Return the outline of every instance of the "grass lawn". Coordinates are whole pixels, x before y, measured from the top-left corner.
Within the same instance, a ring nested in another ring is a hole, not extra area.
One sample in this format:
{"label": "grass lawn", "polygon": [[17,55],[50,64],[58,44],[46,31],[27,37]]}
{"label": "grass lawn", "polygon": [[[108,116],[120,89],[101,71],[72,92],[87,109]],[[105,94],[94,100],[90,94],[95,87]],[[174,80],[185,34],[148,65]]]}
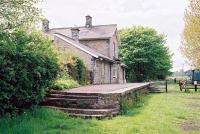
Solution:
{"label": "grass lawn", "polygon": [[49,109],[43,108],[35,108],[29,112],[23,114],[12,119],[5,117],[0,119],[0,133],[3,134],[138,134],[200,134],[200,92],[196,93],[193,91],[189,93],[179,92],[178,87],[179,86],[171,85],[168,94],[152,94],[145,97],[144,100],[140,102],[138,106],[134,108],[130,108],[126,115],[119,116],[114,118],[110,120],[105,120],[99,121],[94,119],[92,120],[86,120],[68,117],[67,115],[61,112]]}

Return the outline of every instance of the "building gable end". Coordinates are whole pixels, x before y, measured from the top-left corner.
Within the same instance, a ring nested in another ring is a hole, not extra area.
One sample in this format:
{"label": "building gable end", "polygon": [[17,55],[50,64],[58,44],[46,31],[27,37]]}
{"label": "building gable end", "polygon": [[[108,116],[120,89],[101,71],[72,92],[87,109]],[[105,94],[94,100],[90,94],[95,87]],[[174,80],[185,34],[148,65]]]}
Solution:
{"label": "building gable end", "polygon": [[99,56],[89,51],[74,43],[68,40],[64,37],[58,34],[54,34],[55,36],[70,44],[79,49],[94,57],[97,58],[99,58]]}

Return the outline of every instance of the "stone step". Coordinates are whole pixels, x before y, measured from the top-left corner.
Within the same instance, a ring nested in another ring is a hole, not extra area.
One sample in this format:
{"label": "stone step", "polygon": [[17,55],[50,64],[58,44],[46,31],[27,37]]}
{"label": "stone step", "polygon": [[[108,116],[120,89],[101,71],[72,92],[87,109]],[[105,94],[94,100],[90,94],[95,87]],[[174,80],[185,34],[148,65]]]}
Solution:
{"label": "stone step", "polygon": [[70,102],[81,102],[79,101],[84,102],[90,102],[88,103],[94,102],[98,102],[98,99],[80,99],[82,100],[78,99],[64,98],[51,98],[47,97],[45,100],[45,101],[58,102],[67,102],[65,101]]}
{"label": "stone step", "polygon": [[109,115],[118,114],[119,112],[119,108],[109,109],[86,109],[70,108],[54,107],[48,107],[51,108],[63,111],[70,114],[79,114],[94,115]]}
{"label": "stone step", "polygon": [[77,117],[86,119],[90,119],[95,118],[99,120],[106,119],[104,118],[111,119],[113,117],[114,117],[119,113],[115,114],[115,113],[107,115],[102,115],[104,114],[101,115],[97,114],[99,115],[94,115],[80,114],[75,114],[73,113],[68,115],[72,117]]}
{"label": "stone step", "polygon": [[100,103],[98,99],[75,99],[59,98],[46,98],[41,104],[41,105],[46,106],[51,106],[67,108],[79,108],[96,109],[106,109],[119,108],[120,106],[118,101],[114,102],[107,102],[106,104],[101,102]]}
{"label": "stone step", "polygon": [[52,90],[48,93],[51,94],[58,94],[67,95],[71,95],[84,96],[98,96],[101,94],[99,93],[77,93],[69,92],[65,92],[56,90]]}
{"label": "stone step", "polygon": [[82,96],[76,95],[67,95],[63,94],[65,95],[61,94],[50,94],[46,97],[51,98],[61,98],[74,99],[97,99],[100,97],[96,96],[84,96],[80,95]]}
{"label": "stone step", "polygon": [[80,114],[69,114],[69,116],[73,117],[77,117],[85,119],[90,119],[95,118],[99,120],[101,120],[107,118],[111,119],[112,117],[112,115],[107,116],[109,115],[94,115]]}
{"label": "stone step", "polygon": [[42,105],[47,106],[65,107],[78,108],[76,107],[85,108],[95,106],[98,102],[98,100],[96,99],[74,99],[58,98],[46,98],[42,103]]}

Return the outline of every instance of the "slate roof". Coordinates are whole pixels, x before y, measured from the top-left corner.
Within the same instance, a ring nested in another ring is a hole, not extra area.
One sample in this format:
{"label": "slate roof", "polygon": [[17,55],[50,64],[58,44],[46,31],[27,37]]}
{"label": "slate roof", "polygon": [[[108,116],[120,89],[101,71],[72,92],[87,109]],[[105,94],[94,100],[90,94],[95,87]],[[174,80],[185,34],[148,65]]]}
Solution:
{"label": "slate roof", "polygon": [[79,30],[79,40],[96,39],[107,39],[113,37],[113,36],[115,33],[117,29],[117,25],[115,24],[112,24],[108,25],[100,25],[92,26],[92,28],[86,28],[85,26],[77,27],[60,28],[54,28],[49,30],[48,33],[49,34],[59,33],[66,36],[71,37],[71,28],[79,28],[80,32]]}
{"label": "slate roof", "polygon": [[102,54],[101,54],[93,49],[90,48],[76,41],[75,41],[71,38],[59,33],[54,33],[54,37],[55,36],[72,45],[75,47],[96,58],[103,58],[103,59],[108,61],[110,62],[114,62],[114,60]]}

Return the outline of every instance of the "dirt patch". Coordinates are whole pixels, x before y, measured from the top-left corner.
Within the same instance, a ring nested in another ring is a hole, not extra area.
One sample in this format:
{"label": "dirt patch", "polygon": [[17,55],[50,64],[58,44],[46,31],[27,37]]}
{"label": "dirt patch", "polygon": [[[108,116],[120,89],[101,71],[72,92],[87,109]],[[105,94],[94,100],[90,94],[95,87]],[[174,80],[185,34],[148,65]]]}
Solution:
{"label": "dirt patch", "polygon": [[185,121],[187,122],[182,123],[180,127],[181,127],[181,130],[186,131],[200,131],[200,124],[197,122],[200,121],[200,120],[188,120],[190,121]]}
{"label": "dirt patch", "polygon": [[191,97],[189,98],[188,99],[196,100],[200,100],[200,97]]}
{"label": "dirt patch", "polygon": [[199,108],[200,106],[200,104],[187,104],[187,107],[194,108]]}

